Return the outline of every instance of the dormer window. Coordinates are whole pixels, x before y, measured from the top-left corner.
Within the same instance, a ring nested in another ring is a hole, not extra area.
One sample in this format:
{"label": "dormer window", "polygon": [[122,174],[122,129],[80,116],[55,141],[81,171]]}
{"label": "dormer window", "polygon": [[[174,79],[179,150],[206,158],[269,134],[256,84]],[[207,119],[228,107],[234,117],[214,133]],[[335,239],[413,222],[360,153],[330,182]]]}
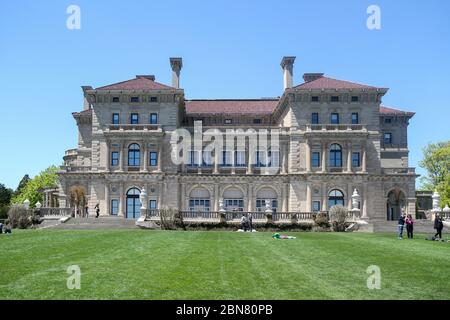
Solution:
{"label": "dormer window", "polygon": [[253,119],[253,124],[261,124],[262,122],[263,121],[259,118],[255,118],[257,119]]}
{"label": "dormer window", "polygon": [[119,103],[120,101],[119,97],[113,97],[112,100],[113,103]]}
{"label": "dormer window", "polygon": [[225,119],[225,124],[232,124],[232,119]]}
{"label": "dormer window", "polygon": [[339,102],[339,96],[331,96],[331,102]]}
{"label": "dormer window", "polygon": [[390,118],[386,118],[385,120],[385,124],[386,123],[390,124],[392,121],[392,119]]}
{"label": "dormer window", "polygon": [[312,96],[311,98],[311,102],[319,102],[319,96]]}
{"label": "dormer window", "polygon": [[351,102],[358,102],[359,101],[359,97],[357,96],[352,96],[351,98]]}
{"label": "dormer window", "polygon": [[158,102],[158,98],[155,96],[151,96],[150,98],[150,102],[154,103]]}
{"label": "dormer window", "polygon": [[138,103],[139,101],[139,97],[131,97],[130,100],[131,103]]}

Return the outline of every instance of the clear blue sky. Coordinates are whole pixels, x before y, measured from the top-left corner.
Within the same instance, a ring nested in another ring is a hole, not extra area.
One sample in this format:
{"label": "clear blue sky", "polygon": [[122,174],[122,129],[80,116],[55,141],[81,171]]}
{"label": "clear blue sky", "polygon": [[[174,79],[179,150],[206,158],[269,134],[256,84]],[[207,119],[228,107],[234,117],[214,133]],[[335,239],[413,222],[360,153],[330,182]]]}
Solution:
{"label": "clear blue sky", "polygon": [[[60,164],[65,150],[77,146],[77,130],[70,112],[82,110],[82,85],[98,86],[132,78],[137,74],[155,74],[158,82],[170,83],[169,56],[182,56],[184,64],[181,76],[181,84],[188,98],[254,98],[282,95],[281,56],[296,55],[294,82],[299,83],[304,72],[323,72],[330,76],[390,88],[384,99],[384,104],[417,113],[409,127],[410,166],[417,166],[422,155],[421,148],[429,142],[450,139],[450,106],[450,1],[408,1],[366,0],[326,1],[319,0],[273,1],[86,1],[0,1],[0,145],[0,182],[15,189],[24,173],[34,175],[51,164]],[[372,32],[366,28],[366,9],[371,3],[381,7],[382,30]],[[67,8],[71,3],[81,7],[81,30],[66,29]]]}

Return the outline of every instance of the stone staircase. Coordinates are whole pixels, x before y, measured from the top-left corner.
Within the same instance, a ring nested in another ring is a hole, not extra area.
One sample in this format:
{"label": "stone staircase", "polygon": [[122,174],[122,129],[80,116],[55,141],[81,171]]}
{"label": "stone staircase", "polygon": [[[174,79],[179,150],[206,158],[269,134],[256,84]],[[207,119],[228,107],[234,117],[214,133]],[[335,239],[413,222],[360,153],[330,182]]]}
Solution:
{"label": "stone staircase", "polygon": [[[373,232],[378,232],[397,233],[398,225],[398,221],[383,221],[371,220],[369,223],[373,225]],[[414,233],[434,234],[436,232],[434,228],[434,223],[429,220],[415,220],[414,229]],[[450,231],[444,227],[443,233],[447,233]],[[404,230],[404,234],[406,237],[406,226]]]}
{"label": "stone staircase", "polygon": [[134,220],[108,216],[102,217],[101,216],[98,218],[91,217],[87,218],[72,218],[64,223],[59,222],[55,224],[44,221],[44,228],[60,229],[79,230],[85,230],[108,229],[139,229],[136,225],[136,221]]}

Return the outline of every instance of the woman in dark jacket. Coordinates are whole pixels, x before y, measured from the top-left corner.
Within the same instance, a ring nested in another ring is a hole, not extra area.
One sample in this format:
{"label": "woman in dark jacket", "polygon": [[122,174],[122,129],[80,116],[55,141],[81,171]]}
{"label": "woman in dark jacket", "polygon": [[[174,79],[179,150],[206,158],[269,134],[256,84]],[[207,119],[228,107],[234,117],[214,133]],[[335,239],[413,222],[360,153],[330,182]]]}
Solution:
{"label": "woman in dark jacket", "polygon": [[439,236],[437,237],[440,239],[442,238],[442,234],[443,224],[442,219],[439,214],[436,214],[435,220],[434,223],[434,228],[435,228],[437,232],[436,231],[435,237]]}
{"label": "woman in dark jacket", "polygon": [[407,232],[408,239],[413,239],[413,229],[414,221],[411,214],[408,214],[406,220],[405,220]]}

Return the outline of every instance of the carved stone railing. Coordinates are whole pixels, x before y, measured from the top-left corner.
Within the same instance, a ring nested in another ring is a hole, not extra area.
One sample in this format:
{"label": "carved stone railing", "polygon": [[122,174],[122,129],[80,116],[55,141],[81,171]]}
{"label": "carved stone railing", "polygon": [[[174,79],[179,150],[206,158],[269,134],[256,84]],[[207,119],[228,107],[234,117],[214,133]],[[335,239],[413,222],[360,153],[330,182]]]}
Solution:
{"label": "carved stone railing", "polygon": [[109,125],[109,130],[112,131],[157,131],[161,128],[159,124],[115,124],[113,125]]}
{"label": "carved stone railing", "polygon": [[361,124],[307,124],[306,127],[306,131],[327,131],[325,132],[332,131],[367,131],[366,126]]}
{"label": "carved stone railing", "polygon": [[60,170],[66,172],[89,172],[91,171],[91,167],[89,166],[60,166]]}
{"label": "carved stone railing", "polygon": [[73,208],[47,208],[43,207],[39,209],[39,215],[42,217],[56,217],[60,216],[61,217],[70,216],[72,213]]}
{"label": "carved stone railing", "polygon": [[398,167],[396,168],[382,168],[383,173],[386,174],[415,174],[415,168],[411,167]]}

